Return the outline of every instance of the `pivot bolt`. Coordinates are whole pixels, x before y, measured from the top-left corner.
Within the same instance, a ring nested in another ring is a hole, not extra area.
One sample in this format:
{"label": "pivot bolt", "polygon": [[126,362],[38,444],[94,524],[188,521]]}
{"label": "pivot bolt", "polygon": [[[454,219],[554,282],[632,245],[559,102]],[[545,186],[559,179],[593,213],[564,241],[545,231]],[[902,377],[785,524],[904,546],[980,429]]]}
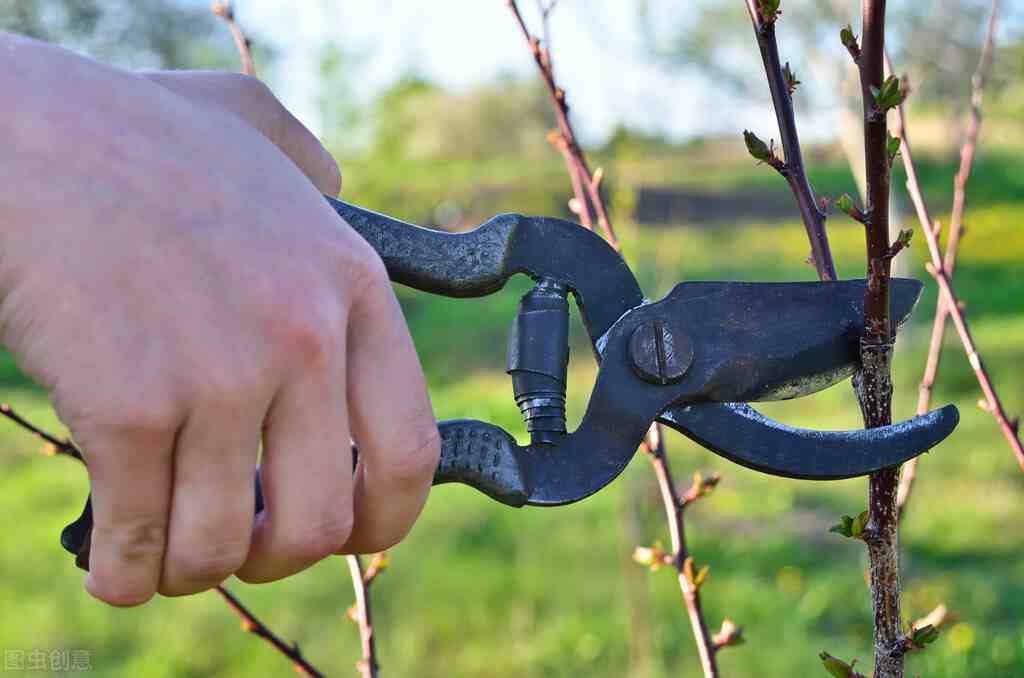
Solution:
{"label": "pivot bolt", "polygon": [[657,319],[642,323],[634,330],[629,343],[630,355],[634,370],[639,377],[653,384],[664,385],[675,383],[683,377],[693,360],[693,351],[691,342],[684,333],[664,320]]}

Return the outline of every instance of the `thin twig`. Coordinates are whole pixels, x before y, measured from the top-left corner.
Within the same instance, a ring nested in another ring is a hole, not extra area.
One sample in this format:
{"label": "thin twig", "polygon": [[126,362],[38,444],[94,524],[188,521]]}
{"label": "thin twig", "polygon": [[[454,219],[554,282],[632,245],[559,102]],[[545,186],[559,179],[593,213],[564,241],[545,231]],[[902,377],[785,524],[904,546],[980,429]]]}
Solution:
{"label": "thin twig", "polygon": [[752,22],[769,86],[785,156],[785,162],[770,163],[787,181],[797,203],[811,247],[811,258],[821,281],[837,280],[837,275],[825,227],[827,214],[816,199],[806,174],[796,125],[791,90],[783,71],[775,31],[775,17],[767,21],[759,9],[757,0],[746,0],[746,6]]}
{"label": "thin twig", "polygon": [[84,463],[84,458],[76,446],[68,439],[61,439],[39,428],[20,415],[9,404],[0,404],[0,413],[20,426],[46,442],[52,449],[54,454],[72,457]]}
{"label": "thin twig", "polygon": [[[1000,2],[993,0],[978,66],[972,78],[971,109],[960,154],[960,165],[954,182],[955,188],[949,235],[944,256],[940,256],[940,224],[932,219],[923,197],[915,166],[902,105],[896,111],[895,122],[901,142],[901,153],[907,176],[906,188],[913,203],[929,248],[931,261],[929,271],[939,284],[941,292],[937,301],[927,362],[919,389],[918,414],[928,412],[933,387],[939,370],[947,317],[952,316],[963,346],[985,396],[986,408],[998,423],[1020,466],[1024,470],[1024,453],[1019,436],[1017,420],[1009,418],[979,355],[952,285],[952,280],[961,236],[967,184],[972,168],[981,127],[983,91],[991,69]],[[919,457],[905,465],[898,492],[898,507],[902,516],[913,487]]]}
{"label": "thin twig", "polygon": [[[703,613],[699,587],[688,572],[692,573],[692,562],[686,539],[684,512],[687,504],[679,495],[669,465],[660,427],[652,426],[642,448],[650,460],[656,475],[668,523],[672,549],[671,559],[688,613],[704,676],[708,678],[720,676],[715,655],[718,647],[712,638]],[[689,559],[690,567],[685,567]]]}
{"label": "thin twig", "polygon": [[278,636],[245,607],[238,598],[222,585],[218,585],[215,590],[232,610],[242,619],[242,629],[263,639],[293,663],[296,672],[316,678],[322,678],[324,675],[304,658],[297,643],[288,644]]}
{"label": "thin twig", "polygon": [[346,555],[355,594],[355,603],[350,614],[359,627],[362,651],[362,659],[356,664],[362,678],[376,678],[379,674],[379,664],[377,660],[372,613],[369,596],[369,586],[386,564],[386,556],[379,554],[371,562],[370,567],[364,571],[361,558],[357,555]]}
{"label": "thin twig", "polygon": [[[574,189],[576,212],[583,226],[589,229],[593,228],[588,204],[592,207],[599,226],[607,241],[618,250],[618,241],[609,219],[607,209],[600,191],[600,186],[603,175],[602,171],[591,172],[586,158],[579,145],[569,117],[569,108],[564,91],[555,80],[550,49],[537,38],[531,34],[520,12],[516,0],[505,0],[527,43],[546,86],[555,111],[558,123],[558,130],[550,139],[562,154]],[[545,15],[545,20],[553,7],[553,2]]]}
{"label": "thin twig", "polygon": [[251,50],[251,42],[235,19],[234,9],[231,0],[214,0],[211,4],[211,11],[217,16],[224,20],[230,30],[242,63],[242,72],[248,75],[256,75]]}
{"label": "thin twig", "polygon": [[[704,673],[707,678],[719,676],[715,656],[718,649],[739,642],[742,630],[730,621],[723,623],[722,633],[713,638],[704,619],[698,587],[687,574],[687,563],[692,575],[692,561],[686,544],[683,510],[687,501],[680,500],[669,468],[660,425],[655,423],[650,428],[643,444],[654,469],[665,506],[673,548],[672,565],[676,569]],[[584,153],[576,140],[569,118],[565,95],[554,79],[550,49],[532,36],[522,17],[515,0],[506,0],[545,82],[558,119],[559,128],[551,142],[563,153],[574,190],[580,217],[585,227],[590,228],[587,198],[593,208],[604,236],[612,247],[621,252],[621,246],[608,217],[608,212],[600,191],[600,185],[603,175],[601,170],[591,173]],[[546,9],[541,7],[542,17],[546,22],[555,3],[549,2]]]}

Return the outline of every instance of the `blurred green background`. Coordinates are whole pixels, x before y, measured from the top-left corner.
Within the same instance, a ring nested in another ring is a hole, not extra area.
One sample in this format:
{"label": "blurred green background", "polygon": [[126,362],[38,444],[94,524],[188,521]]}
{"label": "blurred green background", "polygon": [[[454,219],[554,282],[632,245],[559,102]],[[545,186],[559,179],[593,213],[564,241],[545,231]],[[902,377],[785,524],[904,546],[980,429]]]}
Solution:
{"label": "blurred green background", "polygon": [[[639,455],[620,480],[585,503],[554,509],[507,509],[462,486],[437,487],[409,539],[391,551],[391,566],[372,587],[377,639],[384,676],[699,676],[688,619],[672,571],[648,572],[629,558],[635,546],[669,541],[650,465]],[[744,627],[747,644],[720,653],[723,676],[824,675],[816,656],[821,649],[871,667],[871,617],[863,545],[826,532],[839,516],[866,508],[866,482],[802,483],[763,476],[715,457],[675,433],[667,433],[671,462],[681,485],[696,470],[724,475],[718,490],[687,512],[688,539],[697,564],[711,566],[703,597],[708,624],[716,628],[726,616]],[[114,610],[90,599],[57,539],[61,527],[76,516],[87,490],[86,473],[72,460],[42,457],[36,440],[5,423],[0,430],[0,649],[89,650],[94,674],[105,676],[287,676],[291,669],[263,643],[238,631],[238,621],[215,594],[154,601],[138,609]],[[346,199],[430,225],[466,226],[501,210],[564,215],[569,192],[560,157],[543,141],[551,116],[537,82],[507,77],[453,93],[415,74],[395,82],[367,103],[339,96],[323,103],[324,137],[343,160]],[[933,404],[957,403],[963,420],[951,439],[924,458],[902,533],[905,617],[913,621],[943,602],[960,617],[929,650],[910,656],[907,674],[927,676],[1024,676],[1024,531],[1020,526],[1024,479],[990,416],[977,408],[978,387],[954,335],[950,335]],[[605,167],[607,190],[626,257],[654,299],[683,279],[813,280],[805,237],[780,177],[748,159],[739,134],[678,140],[622,127],[591,145],[595,164]],[[1024,412],[1024,229],[1024,171],[1020,41],[1001,52],[1001,85],[994,88],[968,203],[967,229],[955,278],[975,334],[1009,412]],[[398,289],[427,372],[437,416],[482,418],[523,434],[503,368],[506,331],[526,282],[516,281],[498,295],[480,300],[447,300]],[[283,582],[254,588],[232,580],[228,586],[329,675],[352,675],[359,650],[357,629],[344,614],[353,599],[345,561],[336,558]],[[0,11],[0,24],[130,64],[139,53],[156,54],[151,62],[176,66],[231,64],[230,43],[203,7],[151,1],[131,11],[165,11],[166,31],[135,47],[44,15]],[[946,221],[956,163],[955,130],[963,106],[944,103],[941,87],[915,109],[912,121],[925,193],[936,216]],[[912,323],[903,332],[895,366],[897,419],[913,415],[936,293],[930,281]],[[855,428],[861,424],[852,390],[844,383],[812,397],[762,408],[788,423],[817,428]],[[841,146],[824,138],[807,151],[812,182],[821,196],[857,191]],[[0,396],[32,419],[60,431],[44,394],[28,382],[5,353],[0,359]],[[863,275],[862,229],[840,215],[829,220],[833,250],[843,278]],[[576,327],[570,391],[571,419],[580,417],[595,369]],[[352,62],[343,50],[324,49],[320,75],[341,87]],[[910,276],[926,279],[924,241],[918,233],[904,263]],[[363,129],[359,143],[347,142],[342,125]],[[42,4],[67,9],[90,4],[67,1]],[[767,107],[762,137],[775,130]],[[902,188],[903,170],[897,165],[894,187]],[[912,222],[901,194],[896,204]]]}

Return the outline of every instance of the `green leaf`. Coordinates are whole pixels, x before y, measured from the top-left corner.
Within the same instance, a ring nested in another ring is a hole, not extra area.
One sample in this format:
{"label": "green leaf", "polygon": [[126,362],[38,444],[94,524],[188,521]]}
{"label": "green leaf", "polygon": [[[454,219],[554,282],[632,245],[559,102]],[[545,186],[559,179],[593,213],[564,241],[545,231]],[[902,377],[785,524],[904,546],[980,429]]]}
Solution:
{"label": "green leaf", "polygon": [[881,88],[869,87],[877,108],[882,111],[887,111],[900,105],[903,101],[906,95],[906,91],[902,88],[900,79],[894,76],[889,76],[883,83]]}
{"label": "green leaf", "polygon": [[850,213],[854,207],[852,198],[848,194],[844,194],[838,198],[835,203],[836,208],[846,213]]}
{"label": "green leaf", "polygon": [[774,22],[777,17],[780,13],[779,8],[782,0],[758,0],[758,7],[764,20],[770,23]]}
{"label": "green leaf", "polygon": [[887,131],[887,154],[891,164],[896,156],[899,152],[901,145],[901,139],[898,137],[893,137]]}
{"label": "green leaf", "polygon": [[789,93],[793,94],[797,87],[801,83],[796,77],[790,66],[788,61],[783,68],[783,74]]}
{"label": "green leaf", "polygon": [[846,537],[852,537],[853,535],[852,530],[853,518],[849,516],[845,515],[840,518],[841,522],[829,528],[829,533],[836,533]]}
{"label": "green leaf", "polygon": [[851,527],[851,536],[857,538],[861,536],[868,521],[869,515],[868,511],[865,510],[859,514],[856,518],[852,520]]}
{"label": "green leaf", "polygon": [[699,570],[693,578],[693,582],[694,588],[699,589],[705,581],[709,573],[710,569],[709,565],[703,565]]}
{"label": "green leaf", "polygon": [[821,652],[819,656],[823,663],[824,667],[828,673],[836,678],[848,678],[852,672],[852,666],[825,652]]}
{"label": "green leaf", "polygon": [[772,158],[774,154],[768,145],[751,131],[745,130],[743,134],[747,149],[751,156],[760,161],[766,162]]}
{"label": "green leaf", "polygon": [[905,248],[909,247],[913,236],[913,231],[909,229],[901,230],[898,235],[897,240],[901,247]]}
{"label": "green leaf", "polygon": [[920,628],[912,630],[912,642],[915,647],[923,647],[932,643],[939,637],[940,633],[938,629],[932,625],[928,624]]}
{"label": "green leaf", "polygon": [[857,39],[853,32],[852,26],[848,24],[840,30],[840,37],[841,43],[849,49],[858,49]]}

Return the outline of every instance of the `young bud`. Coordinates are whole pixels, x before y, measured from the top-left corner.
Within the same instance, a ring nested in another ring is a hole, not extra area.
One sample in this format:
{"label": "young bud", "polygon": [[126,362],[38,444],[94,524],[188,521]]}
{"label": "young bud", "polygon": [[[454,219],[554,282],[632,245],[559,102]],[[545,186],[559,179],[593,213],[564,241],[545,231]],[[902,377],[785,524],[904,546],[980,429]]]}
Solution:
{"label": "young bud", "polygon": [[788,61],[783,68],[783,74],[790,96],[794,93],[798,85],[802,83],[796,78],[795,73],[791,68]]}
{"label": "young bud", "polygon": [[860,675],[855,672],[854,667],[856,660],[852,663],[848,664],[824,651],[818,654],[824,667],[828,673],[836,678],[851,678]]}
{"label": "young bud", "polygon": [[767,162],[773,158],[774,154],[768,144],[764,143],[757,135],[750,131],[744,130],[744,139],[747,149],[751,156],[760,161]]}
{"label": "young bud", "polygon": [[839,523],[830,527],[829,532],[836,533],[849,538],[861,538],[869,516],[868,511],[862,511],[856,518],[846,515],[842,516]]}
{"label": "young bud", "polygon": [[774,23],[780,13],[781,13],[780,8],[781,0],[757,0],[758,8],[765,22],[770,24]]}
{"label": "young bud", "polygon": [[887,132],[887,154],[889,158],[890,167],[898,154],[901,146],[901,139],[898,137],[894,137]]}
{"label": "young bud", "polygon": [[840,210],[848,214],[852,211],[854,207],[852,198],[848,194],[844,194],[835,200],[835,207]]}
{"label": "young bud", "polygon": [[932,643],[939,637],[940,633],[938,629],[934,626],[929,624],[919,628],[914,628],[909,639],[912,647],[916,649],[920,649]]}
{"label": "young bud", "polygon": [[902,104],[907,92],[902,86],[901,80],[894,76],[889,76],[883,83],[881,88],[869,87],[878,110],[885,112]]}

